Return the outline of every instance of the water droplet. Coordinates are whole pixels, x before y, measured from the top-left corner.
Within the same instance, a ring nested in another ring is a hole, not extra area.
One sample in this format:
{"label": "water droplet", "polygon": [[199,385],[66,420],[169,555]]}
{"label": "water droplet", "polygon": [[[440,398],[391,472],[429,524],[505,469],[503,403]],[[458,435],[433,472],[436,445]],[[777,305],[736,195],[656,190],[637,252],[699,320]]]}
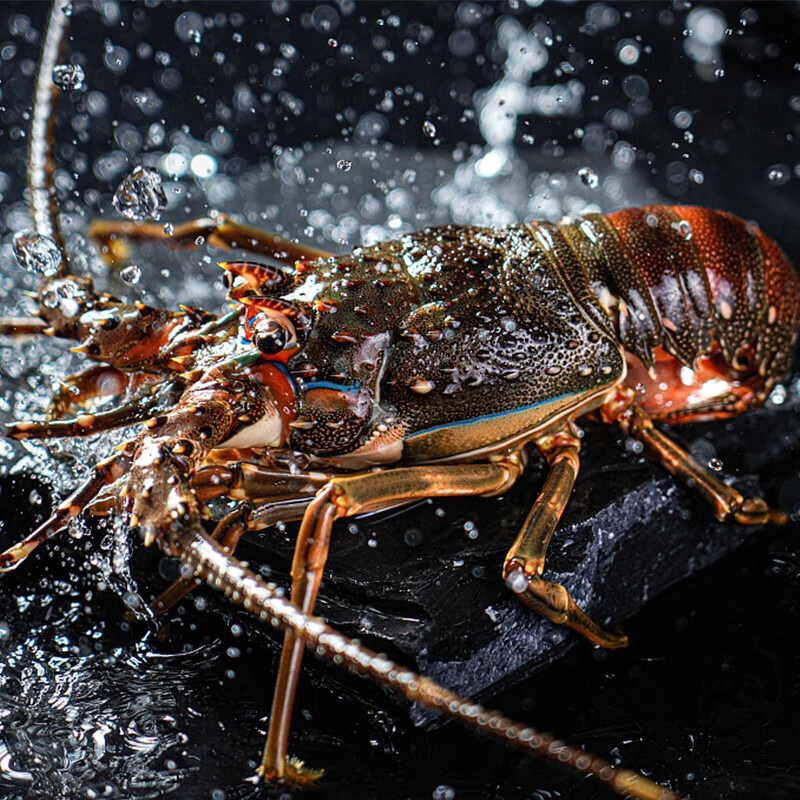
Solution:
{"label": "water droplet", "polygon": [[693,116],[691,112],[685,109],[676,109],[673,114],[673,124],[678,128],[682,130],[688,129],[693,124]]}
{"label": "water droplet", "polygon": [[338,169],[344,172],[349,172],[353,165],[351,161],[343,159],[338,160],[336,165]]}
{"label": "water droplet", "polygon": [[28,498],[30,505],[41,505],[43,501],[41,494],[35,489],[30,491]]}
{"label": "water droplet", "polygon": [[168,236],[172,236],[174,232],[174,225],[171,223],[165,223],[163,227],[164,232]]}
{"label": "water droplet", "polygon": [[425,120],[422,127],[423,131],[425,135],[432,139],[436,137],[437,133],[437,129],[434,123],[429,120]]}
{"label": "water droplet", "polygon": [[646,386],[642,383],[640,382],[636,384],[635,389],[636,392],[642,394],[646,393]]}
{"label": "water droplet", "polygon": [[62,260],[61,254],[57,245],[52,239],[41,235],[32,230],[23,230],[15,235],[13,241],[14,252],[20,265],[28,271],[45,277],[56,276]]}
{"label": "water droplet", "polygon": [[167,199],[162,185],[160,173],[151,167],[137,166],[121,183],[114,194],[112,202],[117,211],[127,218],[135,220],[159,220],[167,204]]}
{"label": "water droplet", "polygon": [[517,594],[525,591],[528,585],[528,579],[522,569],[515,569],[506,577],[505,584],[509,590]]}
{"label": "water droplet", "polygon": [[129,285],[133,285],[138,284],[142,276],[142,271],[140,267],[135,265],[131,265],[122,269],[119,274],[120,279],[125,283]]}
{"label": "water droplet", "polygon": [[774,186],[782,186],[789,182],[790,178],[790,173],[788,167],[783,164],[774,164],[768,168],[767,175],[767,179],[770,184]]}
{"label": "water droplet", "polygon": [[772,391],[769,396],[769,401],[775,405],[782,405],[786,401],[787,395],[786,387],[779,383]]}
{"label": "water droplet", "polygon": [[692,239],[692,228],[689,222],[685,220],[680,221],[671,225],[679,234],[682,238],[688,241]]}
{"label": "water droplet", "polygon": [[404,535],[404,540],[406,544],[412,547],[418,546],[423,540],[423,535],[420,529],[416,528],[409,528]]}
{"label": "water droplet", "polygon": [[599,176],[591,169],[587,167],[583,167],[578,170],[578,175],[583,184],[590,188],[595,189],[599,186]]}
{"label": "water droplet", "polygon": [[181,14],[176,20],[174,26],[175,33],[182,41],[187,42],[200,43],[204,29],[204,19],[202,15],[195,11],[189,11]]}
{"label": "water droplet", "polygon": [[709,460],[708,465],[709,469],[717,472],[721,471],[723,467],[723,463],[719,458],[713,458]]}
{"label": "water droplet", "polygon": [[619,61],[626,66],[631,66],[637,62],[641,53],[641,46],[635,39],[626,38],[619,42],[616,54]]}
{"label": "water droplet", "polygon": [[56,86],[63,90],[78,90],[84,88],[85,73],[80,65],[68,64],[62,64],[54,67],[52,78]]}

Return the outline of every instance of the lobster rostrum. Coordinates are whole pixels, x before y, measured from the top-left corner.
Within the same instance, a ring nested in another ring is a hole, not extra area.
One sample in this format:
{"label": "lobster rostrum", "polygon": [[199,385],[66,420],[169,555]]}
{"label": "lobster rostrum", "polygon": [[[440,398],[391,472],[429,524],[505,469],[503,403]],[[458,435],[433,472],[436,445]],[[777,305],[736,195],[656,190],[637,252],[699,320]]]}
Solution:
{"label": "lobster rostrum", "polygon": [[[746,498],[710,474],[654,425],[732,416],[763,402],[786,369],[800,318],[800,282],[777,245],[753,226],[729,214],[700,208],[655,206],[598,214],[561,224],[527,223],[500,229],[449,226],[429,229],[338,257],[216,216],[175,226],[98,220],[89,230],[110,263],[123,258],[127,240],[159,239],[191,247],[200,237],[212,246],[249,251],[271,262],[225,261],[233,310],[223,316],[187,308],[169,312],[96,292],[88,278],[72,275],[60,235],[52,185],[52,72],[66,22],[55,7],[44,49],[33,119],[30,194],[36,230],[17,236],[19,260],[29,263],[42,248],[54,248],[59,260],[39,281],[37,316],[0,322],[4,334],[48,334],[71,340],[97,365],[68,380],[45,422],[17,422],[5,430],[13,438],[80,436],[139,422],[142,430],[101,463],[41,527],[0,556],[0,569],[10,569],[79,514],[130,513],[130,525],[184,563],[184,575],[153,602],[156,611],[169,607],[203,579],[286,633],[261,772],[268,780],[310,784],[316,775],[287,757],[290,715],[304,647],[494,736],[594,775],[622,795],[641,798],[676,798],[671,791],[473,703],[349,640],[312,615],[335,520],[431,497],[498,495],[520,476],[532,449],[550,468],[544,485],[504,562],[503,575],[510,589],[535,610],[604,647],[624,646],[625,634],[602,629],[577,606],[563,586],[546,578],[545,555],[578,473],[580,440],[575,421],[585,416],[615,425],[706,498],[717,518],[757,525],[786,519],[759,498]],[[231,555],[243,532],[294,519],[300,520],[288,601]],[[208,536],[203,525],[206,502],[220,497],[237,502]],[[114,407],[93,405],[110,394]]]}

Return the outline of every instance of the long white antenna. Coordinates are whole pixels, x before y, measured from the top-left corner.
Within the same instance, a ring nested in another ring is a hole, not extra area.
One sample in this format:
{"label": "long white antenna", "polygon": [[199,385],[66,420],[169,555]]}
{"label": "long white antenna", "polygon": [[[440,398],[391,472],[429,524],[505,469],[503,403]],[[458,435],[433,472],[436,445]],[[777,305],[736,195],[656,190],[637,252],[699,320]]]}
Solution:
{"label": "long white antenna", "polygon": [[55,241],[62,254],[61,272],[66,269],[67,259],[59,223],[53,180],[55,166],[54,155],[51,148],[55,126],[55,106],[60,92],[53,80],[53,72],[58,62],[68,24],[68,15],[62,5],[65,0],[55,0],[52,7],[42,50],[33,103],[28,168],[29,203],[36,232]]}

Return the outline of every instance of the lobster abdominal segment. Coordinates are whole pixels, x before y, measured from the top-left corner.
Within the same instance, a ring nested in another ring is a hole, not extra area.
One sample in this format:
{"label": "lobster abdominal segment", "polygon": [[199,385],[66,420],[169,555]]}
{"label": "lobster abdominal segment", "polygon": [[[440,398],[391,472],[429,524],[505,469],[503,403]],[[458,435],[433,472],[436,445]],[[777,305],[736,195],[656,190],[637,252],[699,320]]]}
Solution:
{"label": "lobster abdominal segment", "polygon": [[[553,260],[578,302],[590,308],[593,319],[612,330],[625,351],[629,364],[628,385],[646,388],[638,404],[659,418],[681,421],[738,412],[762,401],[787,370],[789,356],[800,318],[800,287],[795,270],[778,247],[757,228],[729,214],[701,208],[652,206],[587,216],[579,223],[558,225],[532,224],[533,231],[546,231],[552,243]],[[672,388],[656,397],[661,382]]]}

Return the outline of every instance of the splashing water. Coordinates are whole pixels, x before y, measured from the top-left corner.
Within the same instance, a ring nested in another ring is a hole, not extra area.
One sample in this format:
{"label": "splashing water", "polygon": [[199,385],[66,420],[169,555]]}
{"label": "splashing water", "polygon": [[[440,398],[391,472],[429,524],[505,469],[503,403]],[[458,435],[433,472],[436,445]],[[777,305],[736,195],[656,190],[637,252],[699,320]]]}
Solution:
{"label": "splashing water", "polygon": [[149,220],[156,221],[160,219],[167,205],[167,198],[162,185],[161,175],[157,170],[150,167],[138,166],[122,182],[116,191],[113,198],[113,206],[126,218],[134,220]]}

